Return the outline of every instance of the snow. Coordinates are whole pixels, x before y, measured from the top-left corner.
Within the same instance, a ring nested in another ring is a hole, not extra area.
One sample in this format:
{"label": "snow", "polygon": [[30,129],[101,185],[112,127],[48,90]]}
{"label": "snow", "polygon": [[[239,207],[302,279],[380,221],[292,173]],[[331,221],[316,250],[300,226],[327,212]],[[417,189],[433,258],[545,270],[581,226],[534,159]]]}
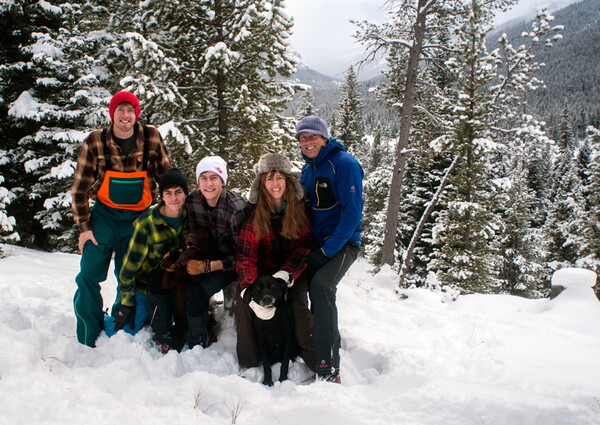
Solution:
{"label": "snow", "polygon": [[[312,376],[300,361],[292,364],[290,380],[270,388],[263,386],[260,367],[242,371],[237,367],[233,321],[220,312],[225,324],[219,341],[206,349],[199,348],[163,355],[148,347],[149,333],[146,329],[133,336],[121,332],[109,339],[102,333],[94,350],[76,343],[72,299],[80,257],[72,254],[39,252],[10,245],[2,245],[7,257],[0,260],[0,345],[0,424],[103,424],[107,423],[154,424],[174,423],[205,424],[401,424],[486,425],[499,424],[588,425],[600,423],[600,342],[599,334],[600,306],[591,289],[596,275],[582,269],[563,269],[557,273],[555,282],[567,287],[556,299],[526,299],[505,295],[462,295],[454,302],[444,302],[444,294],[423,289],[407,289],[401,298],[393,289],[397,277],[389,267],[373,277],[365,260],[359,258],[337,288],[342,340],[342,385],[304,382]],[[115,280],[112,270],[102,290],[107,308],[115,295]]]}
{"label": "snow", "polygon": [[41,111],[49,109],[57,109],[50,105],[40,103],[33,97],[29,91],[24,91],[19,97],[19,98],[12,103],[8,112],[8,115],[18,119],[24,118],[37,120]]}

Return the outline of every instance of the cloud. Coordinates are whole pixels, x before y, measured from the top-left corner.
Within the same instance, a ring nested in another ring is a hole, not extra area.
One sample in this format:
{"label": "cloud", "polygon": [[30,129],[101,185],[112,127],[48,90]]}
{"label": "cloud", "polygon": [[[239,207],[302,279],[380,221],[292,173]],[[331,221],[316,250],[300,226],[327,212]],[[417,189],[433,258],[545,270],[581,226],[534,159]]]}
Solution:
{"label": "cloud", "polygon": [[287,0],[286,5],[286,13],[294,18],[295,23],[292,32],[291,43],[293,48],[300,53],[303,62],[312,68],[325,74],[338,77],[342,76],[349,67],[364,57],[364,48],[352,37],[357,28],[349,21],[354,20],[365,20],[375,23],[381,23],[386,19],[387,14],[383,7],[385,1],[361,0]]}

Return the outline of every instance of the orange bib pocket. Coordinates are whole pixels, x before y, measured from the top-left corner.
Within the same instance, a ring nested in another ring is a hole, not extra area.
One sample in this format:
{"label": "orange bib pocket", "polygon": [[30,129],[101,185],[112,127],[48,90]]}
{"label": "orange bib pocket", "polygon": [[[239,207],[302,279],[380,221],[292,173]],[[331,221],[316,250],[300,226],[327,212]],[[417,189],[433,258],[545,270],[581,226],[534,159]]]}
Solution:
{"label": "orange bib pocket", "polygon": [[138,211],[142,211],[150,206],[152,202],[152,194],[150,188],[146,171],[132,172],[119,172],[110,170],[107,171],[97,196],[102,203],[112,208]]}

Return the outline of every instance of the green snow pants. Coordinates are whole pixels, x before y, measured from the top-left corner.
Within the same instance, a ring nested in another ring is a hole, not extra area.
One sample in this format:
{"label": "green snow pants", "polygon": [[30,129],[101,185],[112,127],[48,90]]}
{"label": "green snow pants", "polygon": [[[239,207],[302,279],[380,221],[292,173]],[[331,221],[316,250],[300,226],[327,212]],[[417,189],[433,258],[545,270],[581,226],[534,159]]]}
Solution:
{"label": "green snow pants", "polygon": [[[77,320],[76,332],[78,341],[82,344],[92,347],[103,328],[104,321],[103,304],[100,283],[107,279],[110,262],[114,251],[114,271],[119,283],[119,274],[133,231],[133,221],[143,212],[115,209],[104,205],[100,201],[96,201],[90,212],[90,219],[94,236],[99,245],[95,245],[92,241],[87,241],[84,247],[80,263],[80,272],[76,278],[77,289],[73,298],[75,316]],[[120,294],[119,287],[117,287],[117,296],[112,308],[113,314],[120,309]]]}

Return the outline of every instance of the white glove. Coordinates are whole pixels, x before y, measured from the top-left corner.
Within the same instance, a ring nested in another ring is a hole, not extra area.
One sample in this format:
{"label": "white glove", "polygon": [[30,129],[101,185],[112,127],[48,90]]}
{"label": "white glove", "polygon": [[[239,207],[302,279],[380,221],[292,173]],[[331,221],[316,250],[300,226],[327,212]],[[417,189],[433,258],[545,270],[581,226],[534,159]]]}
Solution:
{"label": "white glove", "polygon": [[288,288],[292,287],[294,283],[294,280],[292,274],[287,271],[281,270],[271,275],[275,278],[278,278],[283,280],[286,284]]}

